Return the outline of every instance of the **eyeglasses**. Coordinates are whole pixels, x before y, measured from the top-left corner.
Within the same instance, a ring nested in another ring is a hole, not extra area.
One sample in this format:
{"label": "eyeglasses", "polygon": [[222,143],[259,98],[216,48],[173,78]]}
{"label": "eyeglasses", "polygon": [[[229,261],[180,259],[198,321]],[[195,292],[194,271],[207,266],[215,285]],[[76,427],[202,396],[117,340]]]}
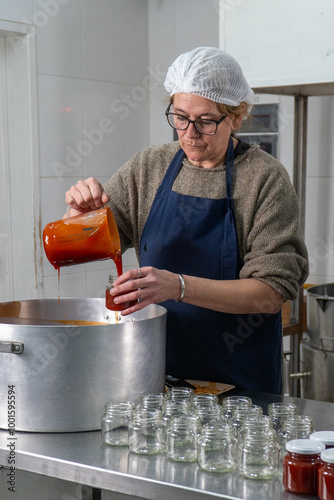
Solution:
{"label": "eyeglasses", "polygon": [[200,133],[204,135],[213,135],[216,133],[218,126],[228,115],[224,115],[220,120],[203,119],[199,118],[195,120],[191,120],[185,116],[174,113],[169,112],[172,103],[171,102],[165,112],[169,125],[173,128],[177,130],[186,130],[191,123],[193,124],[196,130]]}

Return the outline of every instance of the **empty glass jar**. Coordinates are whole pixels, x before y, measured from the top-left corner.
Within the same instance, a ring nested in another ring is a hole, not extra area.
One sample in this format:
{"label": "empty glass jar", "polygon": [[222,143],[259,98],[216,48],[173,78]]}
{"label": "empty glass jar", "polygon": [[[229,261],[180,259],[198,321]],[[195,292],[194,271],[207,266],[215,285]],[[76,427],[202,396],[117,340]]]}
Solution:
{"label": "empty glass jar", "polygon": [[190,388],[186,387],[173,387],[169,389],[168,390],[166,394],[166,398],[177,402],[182,400],[186,400],[190,403],[192,404],[193,399],[194,395],[194,390]]}
{"label": "empty glass jar", "polygon": [[214,403],[210,403],[203,405],[205,404],[195,406],[193,412],[200,420],[202,425],[215,421],[218,419],[222,421],[223,419],[226,420],[222,412],[222,407],[218,404]]}
{"label": "empty glass jar", "polygon": [[156,454],[164,452],[165,447],[164,438],[164,426],[162,416],[162,412],[159,410],[150,410],[139,405],[133,413],[129,425],[129,445],[130,451],[140,454]]}
{"label": "empty glass jar", "polygon": [[241,407],[246,408],[251,406],[252,404],[252,399],[248,397],[244,396],[228,396],[223,399],[222,404],[223,413],[228,420],[231,418],[233,408],[237,407]]}
{"label": "empty glass jar", "polygon": [[194,394],[193,400],[193,404],[196,408],[196,406],[201,406],[205,405],[209,403],[213,403],[218,404],[218,395],[210,393],[197,393],[199,394]]}
{"label": "empty glass jar", "polygon": [[245,419],[253,417],[261,416],[263,413],[262,407],[257,405],[252,405],[247,407],[239,406],[232,408],[231,416],[229,420],[233,427],[236,435],[237,435],[239,431],[242,426],[242,423]]}
{"label": "empty glass jar", "polygon": [[248,416],[241,421],[241,426],[238,433],[238,441],[242,440],[245,435],[248,431],[254,431],[263,429],[268,429],[272,428],[272,422],[269,416],[265,415],[256,415],[252,416]]}
{"label": "empty glass jar", "polygon": [[144,393],[140,395],[140,405],[147,407],[149,409],[162,409],[163,404],[165,400],[165,395],[164,393],[152,394],[148,393]]}
{"label": "empty glass jar", "polygon": [[101,435],[103,442],[109,445],[118,446],[128,446],[128,431],[130,419],[135,406],[133,402],[108,402],[105,406],[105,413],[102,418],[101,423]]}
{"label": "empty glass jar", "polygon": [[198,452],[197,456],[199,465],[202,469],[210,472],[223,473],[231,471],[236,467],[236,440],[233,427],[229,424],[225,423],[214,423],[210,424],[205,424],[202,429],[198,440],[198,444],[197,448]]}
{"label": "empty glass jar", "polygon": [[240,443],[240,447],[238,451],[239,457],[239,470],[240,474],[247,478],[254,479],[269,479],[277,475],[279,471],[279,447],[277,443],[276,433],[271,427],[262,425],[262,428],[257,427],[244,432],[243,439]]}
{"label": "empty glass jar", "polygon": [[168,458],[174,461],[187,462],[193,462],[197,461],[197,440],[201,425],[199,420],[196,416],[190,415],[183,416],[173,416],[168,423],[167,430],[167,454]]}
{"label": "empty glass jar", "polygon": [[276,432],[281,428],[281,424],[283,420],[294,415],[298,415],[298,408],[295,404],[291,403],[280,402],[276,402],[268,405],[268,415],[272,418],[273,427]]}

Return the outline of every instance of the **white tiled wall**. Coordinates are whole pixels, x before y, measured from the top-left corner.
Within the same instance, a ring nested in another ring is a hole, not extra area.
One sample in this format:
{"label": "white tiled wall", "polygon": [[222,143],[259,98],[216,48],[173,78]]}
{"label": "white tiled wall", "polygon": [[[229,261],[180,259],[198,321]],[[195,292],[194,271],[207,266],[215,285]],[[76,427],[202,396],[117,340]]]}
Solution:
{"label": "white tiled wall", "polygon": [[[0,19],[35,25],[36,38],[37,83],[40,204],[40,227],[61,217],[65,210],[64,193],[79,179],[95,175],[103,184],[128,159],[136,152],[149,144],[166,142],[172,140],[172,132],[164,116],[166,94],[162,86],[167,68],[178,54],[199,45],[218,45],[218,0],[14,0],[0,0]],[[108,274],[115,271],[114,263],[104,261],[61,269],[61,296],[102,296]],[[56,297],[58,292],[57,275],[42,251],[42,297]],[[135,254],[129,249],[123,257],[124,269],[137,266]]]}
{"label": "white tiled wall", "polygon": [[[219,31],[219,0],[47,0],[0,0],[0,18],[35,25],[37,29],[36,42],[41,229],[48,222],[61,217],[65,209],[64,192],[81,177],[95,176],[103,183],[134,153],[147,145],[166,142],[172,140],[172,132],[166,122],[164,114],[167,97],[163,85],[166,70],[178,54],[200,45],[219,45],[226,35],[223,24]],[[321,97],[309,101],[309,130],[307,174],[307,221],[306,238],[311,260],[311,274],[308,282],[320,283],[334,280],[334,231],[331,216],[333,212],[334,165],[333,136],[334,110],[333,97]],[[113,263],[102,262],[62,269],[61,296],[100,296],[105,285],[107,274],[115,269]],[[285,148],[281,150],[283,160],[291,172],[293,123],[290,109],[282,98],[281,105]],[[43,297],[55,297],[57,293],[57,278],[53,268],[42,256]],[[136,266],[134,251],[128,251],[124,257],[124,268]],[[229,28],[230,45],[239,34]],[[256,26],[257,16],[248,16],[248,23]],[[243,2],[233,2],[234,10],[243,9]],[[101,130],[106,122],[109,128]]]}

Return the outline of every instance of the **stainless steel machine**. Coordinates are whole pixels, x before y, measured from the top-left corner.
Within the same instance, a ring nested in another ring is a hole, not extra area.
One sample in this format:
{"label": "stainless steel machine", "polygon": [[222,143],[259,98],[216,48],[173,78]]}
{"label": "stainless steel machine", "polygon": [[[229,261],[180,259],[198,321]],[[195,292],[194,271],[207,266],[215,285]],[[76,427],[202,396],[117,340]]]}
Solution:
{"label": "stainless steel machine", "polygon": [[301,380],[301,397],[307,399],[313,399],[323,401],[334,402],[334,283],[330,283],[311,287],[307,291],[307,337],[300,343],[300,357],[302,377]]}

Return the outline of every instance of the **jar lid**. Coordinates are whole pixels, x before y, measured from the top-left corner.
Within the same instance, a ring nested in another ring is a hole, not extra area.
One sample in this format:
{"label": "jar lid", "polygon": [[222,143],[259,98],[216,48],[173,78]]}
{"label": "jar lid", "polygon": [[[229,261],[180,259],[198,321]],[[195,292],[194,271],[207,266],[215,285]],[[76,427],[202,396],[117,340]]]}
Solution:
{"label": "jar lid", "polygon": [[293,453],[308,455],[315,454],[319,454],[325,449],[325,445],[321,441],[317,440],[305,439],[297,439],[295,440],[291,440],[286,443],[286,450]]}
{"label": "jar lid", "polygon": [[328,449],[321,452],[321,459],[326,462],[330,463],[334,463],[334,449],[332,448],[330,449]]}
{"label": "jar lid", "polygon": [[333,445],[334,447],[334,431],[319,431],[315,432],[310,435],[310,439],[318,440],[322,442],[326,445]]}

